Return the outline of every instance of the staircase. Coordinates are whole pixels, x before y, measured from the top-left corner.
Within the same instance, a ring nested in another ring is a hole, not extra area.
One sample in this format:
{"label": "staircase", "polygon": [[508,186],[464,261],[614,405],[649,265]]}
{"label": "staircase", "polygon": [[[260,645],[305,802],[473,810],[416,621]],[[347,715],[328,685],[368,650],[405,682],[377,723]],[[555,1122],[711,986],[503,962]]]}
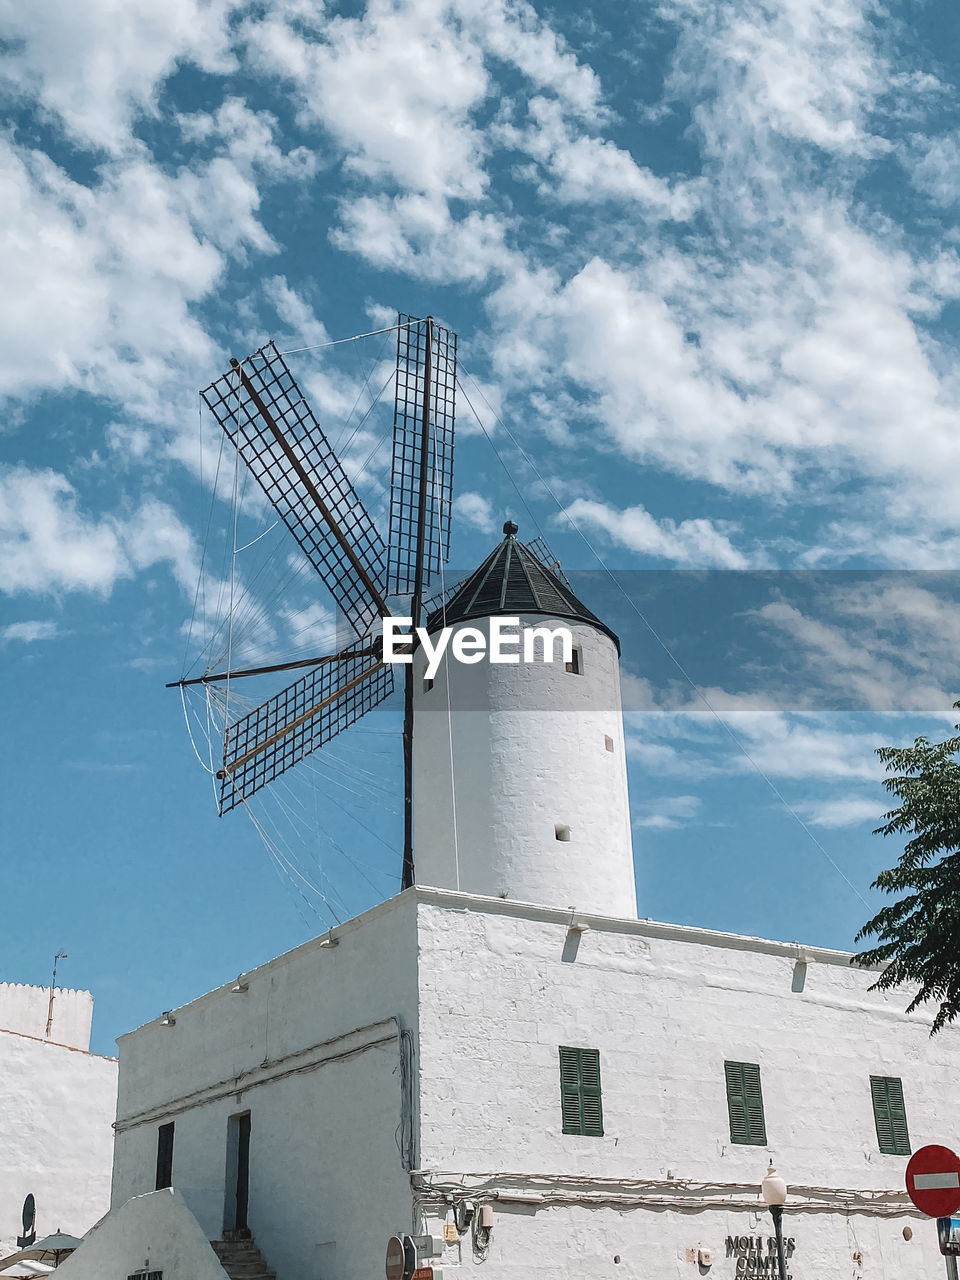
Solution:
{"label": "staircase", "polygon": [[276,1280],[276,1272],[268,1268],[266,1262],[252,1238],[235,1238],[239,1233],[225,1232],[226,1239],[211,1242],[212,1247],[216,1253],[223,1269],[232,1280]]}

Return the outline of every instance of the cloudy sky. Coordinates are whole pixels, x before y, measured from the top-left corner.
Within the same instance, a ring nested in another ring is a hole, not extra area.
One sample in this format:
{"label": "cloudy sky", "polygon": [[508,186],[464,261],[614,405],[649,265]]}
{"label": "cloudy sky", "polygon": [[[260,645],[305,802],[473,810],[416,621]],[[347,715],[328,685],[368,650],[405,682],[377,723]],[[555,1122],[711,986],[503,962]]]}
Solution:
{"label": "cloudy sky", "polygon": [[[953,578],[960,545],[959,11],[949,0],[913,5],[866,0],[689,0],[537,6],[514,0],[388,0],[324,5],[318,0],[93,0],[82,6],[39,0],[4,7],[2,175],[0,631],[5,689],[4,844],[9,851],[1,977],[43,984],[59,947],[65,984],[90,987],[98,999],[97,1048],[110,1053],[114,1036],[397,890],[396,726],[387,713],[310,773],[311,792],[285,819],[300,834],[270,849],[240,813],[219,821],[170,681],[196,660],[212,626],[196,590],[201,566],[222,592],[230,566],[206,561],[209,536],[229,532],[233,471],[196,396],[229,362],[275,337],[375,509],[387,477],[371,402],[389,349],[380,337],[336,348],[325,342],[390,326],[397,311],[436,315],[460,333],[463,377],[452,568],[469,569],[490,548],[506,515],[549,541],[568,569],[622,574],[609,606],[631,639],[624,648],[641,915],[846,947],[874,905],[868,882],[899,852],[869,834],[885,807],[873,748],[950,725],[960,612]],[[248,630],[308,648],[329,604],[293,566],[290,593],[257,591],[246,562],[234,575],[249,587]],[[671,591],[662,570],[753,571],[710,577],[711,589]]]}

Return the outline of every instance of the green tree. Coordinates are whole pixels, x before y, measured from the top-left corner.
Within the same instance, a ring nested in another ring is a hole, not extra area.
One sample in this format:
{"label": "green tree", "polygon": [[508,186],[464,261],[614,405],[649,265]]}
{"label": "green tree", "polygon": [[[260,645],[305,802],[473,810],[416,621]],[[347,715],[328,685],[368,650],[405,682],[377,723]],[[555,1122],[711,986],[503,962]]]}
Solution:
{"label": "green tree", "polygon": [[903,986],[920,988],[906,1011],[911,1012],[927,1001],[940,1002],[931,1033],[936,1033],[960,1014],[960,759],[960,725],[956,725],[957,735],[937,744],[921,736],[909,748],[880,747],[877,752],[889,775],[883,785],[903,802],[888,813],[876,834],[910,837],[896,866],[879,874],[872,887],[902,897],[876,914],[857,934],[857,941],[874,936],[878,945],[853,957],[853,963],[861,965],[887,965],[871,989],[886,990]]}

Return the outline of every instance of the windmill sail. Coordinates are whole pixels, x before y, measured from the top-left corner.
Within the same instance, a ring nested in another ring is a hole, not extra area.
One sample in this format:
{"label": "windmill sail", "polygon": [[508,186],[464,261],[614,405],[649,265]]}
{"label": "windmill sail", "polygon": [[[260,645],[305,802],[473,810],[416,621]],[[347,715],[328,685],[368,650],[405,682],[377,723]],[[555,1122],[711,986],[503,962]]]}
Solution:
{"label": "windmill sail", "polygon": [[[440,563],[448,558],[452,488],[457,342],[457,335],[433,323],[399,315],[393,446],[393,467],[389,521],[389,592],[401,594],[415,590],[418,557],[422,555],[423,585],[439,573]],[[419,534],[421,479],[424,466],[427,474],[422,547]],[[429,421],[427,457],[423,457],[425,391]]]}
{"label": "windmill sail", "polygon": [[385,545],[276,346],[271,342],[242,362],[232,361],[232,369],[200,393],[244,462],[325,583],[357,636],[363,637],[377,619],[389,612],[385,603],[387,556]]}
{"label": "windmill sail", "polygon": [[568,579],[561,569],[561,562],[556,557],[546,542],[542,537],[538,537],[526,544],[528,548],[543,565],[567,586],[571,585]]}
{"label": "windmill sail", "polygon": [[[394,689],[393,666],[384,664],[377,622],[390,614],[387,597],[412,592],[412,614],[422,613],[423,588],[436,576],[450,549],[457,336],[428,319],[399,315],[388,538],[383,538],[363,505],[282,356],[272,341],[242,361],[231,360],[231,369],[200,393],[240,457],[305,553],[358,637],[338,654],[180,680],[177,685],[225,683],[229,702],[230,679],[261,676],[315,662],[308,674],[231,722],[226,716],[221,767],[217,772],[221,815],[245,801],[388,698]],[[412,684],[409,666],[405,681],[404,754],[405,770],[403,883],[412,877]]]}
{"label": "windmill sail", "polygon": [[223,815],[311,753],[327,743],[392,694],[393,688],[393,667],[384,664],[380,653],[363,640],[341,652],[340,660],[318,667],[226,728],[223,765],[216,775],[220,781],[219,810]]}

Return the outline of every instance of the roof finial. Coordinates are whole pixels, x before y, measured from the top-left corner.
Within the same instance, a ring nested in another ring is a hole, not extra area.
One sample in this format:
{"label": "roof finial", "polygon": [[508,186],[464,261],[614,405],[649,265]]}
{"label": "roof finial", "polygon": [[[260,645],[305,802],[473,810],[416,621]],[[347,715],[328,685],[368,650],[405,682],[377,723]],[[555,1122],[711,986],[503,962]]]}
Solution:
{"label": "roof finial", "polygon": [[518,532],[518,526],[513,520],[507,520],[503,526],[503,533],[508,536],[515,536]]}

